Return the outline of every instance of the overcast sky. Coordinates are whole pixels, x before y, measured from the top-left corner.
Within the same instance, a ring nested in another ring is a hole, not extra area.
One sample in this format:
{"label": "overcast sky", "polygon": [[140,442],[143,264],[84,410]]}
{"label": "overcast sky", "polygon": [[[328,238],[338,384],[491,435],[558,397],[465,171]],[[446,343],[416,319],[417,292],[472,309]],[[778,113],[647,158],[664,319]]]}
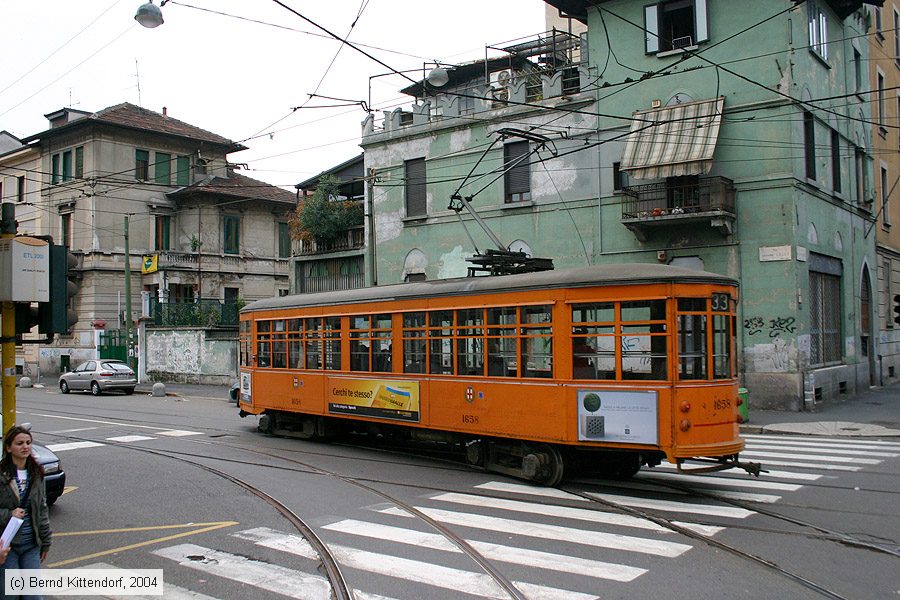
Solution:
{"label": "overcast sky", "polygon": [[[382,109],[412,102],[396,92],[409,83],[398,76],[369,78],[390,70],[334,39],[272,0],[172,0],[162,7],[165,23],[156,29],[145,29],[132,19],[142,0],[24,0],[0,2],[3,34],[0,38],[0,128],[21,138],[47,129],[45,114],[66,106],[92,112],[127,101],[161,113],[164,105],[171,116],[245,144],[250,150],[230,155],[231,161],[249,165],[246,175],[287,188],[359,153],[360,123],[366,115],[361,107],[311,108],[340,101],[308,97],[311,93],[354,101],[372,101],[379,120]],[[458,0],[451,2],[395,0],[281,0],[286,5],[335,34],[345,37],[395,70],[419,69],[409,76],[419,79],[426,61],[461,62],[483,58],[486,46],[530,36],[544,30],[544,3],[539,0]]]}

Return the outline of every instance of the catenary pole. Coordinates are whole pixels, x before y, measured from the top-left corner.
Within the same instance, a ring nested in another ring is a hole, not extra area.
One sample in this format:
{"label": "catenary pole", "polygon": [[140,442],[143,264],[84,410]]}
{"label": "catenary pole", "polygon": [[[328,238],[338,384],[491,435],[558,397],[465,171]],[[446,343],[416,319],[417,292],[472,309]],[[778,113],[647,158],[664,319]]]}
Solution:
{"label": "catenary pole", "polygon": [[[2,431],[4,435],[10,429],[14,426],[16,418],[15,341],[15,304],[10,301],[3,301],[2,306],[2,314],[0,314],[0,340],[2,340]],[[13,239],[16,235],[15,204],[5,201],[2,205],[2,219],[0,219],[0,239]]]}

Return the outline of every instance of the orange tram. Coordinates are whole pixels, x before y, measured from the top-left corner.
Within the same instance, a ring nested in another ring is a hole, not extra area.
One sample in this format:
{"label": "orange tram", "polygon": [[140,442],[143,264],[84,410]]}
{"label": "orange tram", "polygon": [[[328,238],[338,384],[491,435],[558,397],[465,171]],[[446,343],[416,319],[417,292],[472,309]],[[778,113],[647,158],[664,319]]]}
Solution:
{"label": "orange tram", "polygon": [[665,459],[682,469],[686,459],[702,462],[692,472],[738,467],[758,475],[759,465],[737,460],[744,443],[739,437],[738,382],[735,376],[735,333],[736,281],[721,275],[655,264],[623,264],[490,277],[470,277],[279,297],[252,302],[240,312],[240,416],[259,415],[260,432],[315,440],[353,431],[464,447],[468,463],[545,485],[557,485],[568,469],[622,478],[632,476],[643,464],[655,466]]}

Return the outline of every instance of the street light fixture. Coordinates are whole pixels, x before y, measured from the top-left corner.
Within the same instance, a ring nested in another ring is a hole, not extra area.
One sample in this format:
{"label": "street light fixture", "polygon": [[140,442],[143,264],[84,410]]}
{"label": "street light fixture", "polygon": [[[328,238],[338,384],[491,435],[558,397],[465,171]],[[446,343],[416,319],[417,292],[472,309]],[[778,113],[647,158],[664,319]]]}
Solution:
{"label": "street light fixture", "polygon": [[163,17],[160,8],[166,4],[169,0],[162,0],[159,7],[153,4],[152,0],[140,6],[135,15],[135,20],[144,27],[149,28],[154,28],[164,23]]}

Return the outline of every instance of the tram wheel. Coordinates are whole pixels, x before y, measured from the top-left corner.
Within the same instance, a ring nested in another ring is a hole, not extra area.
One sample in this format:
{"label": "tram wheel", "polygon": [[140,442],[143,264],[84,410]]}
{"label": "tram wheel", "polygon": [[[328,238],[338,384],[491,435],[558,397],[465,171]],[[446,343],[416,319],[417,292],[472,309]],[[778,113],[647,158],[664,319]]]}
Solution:
{"label": "tram wheel", "polygon": [[558,485],[563,480],[564,470],[564,460],[562,455],[558,448],[549,444],[542,444],[537,449],[536,455],[539,456],[543,465],[531,479],[537,483],[550,487]]}

